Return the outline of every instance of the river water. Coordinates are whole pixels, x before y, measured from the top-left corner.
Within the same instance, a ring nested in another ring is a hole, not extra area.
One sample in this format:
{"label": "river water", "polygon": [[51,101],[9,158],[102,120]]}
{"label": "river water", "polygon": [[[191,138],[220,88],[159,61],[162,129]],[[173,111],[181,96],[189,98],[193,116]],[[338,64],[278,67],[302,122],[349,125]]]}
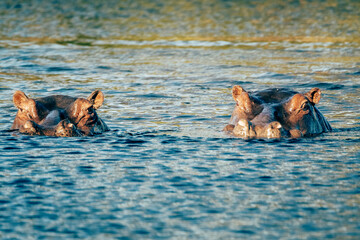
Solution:
{"label": "river water", "polygon": [[[0,6],[0,239],[360,239],[360,37],[359,2],[355,1],[146,1],[70,1],[17,1],[3,0]],[[230,89],[235,83],[250,91],[276,87],[285,87],[305,92],[317,86],[324,92],[318,107],[335,130],[314,138],[270,140],[244,140],[224,135],[220,130],[227,124],[234,105]],[[112,130],[94,137],[62,138],[23,135],[8,131],[17,112],[11,100],[15,90],[22,90],[33,98],[57,94],[86,97],[95,89],[101,89],[105,95],[105,103],[97,112]]]}

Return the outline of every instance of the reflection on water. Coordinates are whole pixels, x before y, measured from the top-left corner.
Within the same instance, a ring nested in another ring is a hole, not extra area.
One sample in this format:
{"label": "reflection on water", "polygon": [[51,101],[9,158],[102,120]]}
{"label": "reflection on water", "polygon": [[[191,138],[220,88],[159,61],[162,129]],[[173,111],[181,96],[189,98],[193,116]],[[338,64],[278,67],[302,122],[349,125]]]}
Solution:
{"label": "reflection on water", "polygon": [[[358,29],[359,3],[355,1],[286,1],[243,2],[234,1],[92,1],[12,1],[0,1],[0,123],[0,239],[76,238],[113,239],[256,239],[326,238],[357,239],[360,235],[359,196],[360,82],[360,59]],[[335,131],[315,138],[248,141],[226,137],[221,131],[229,119],[234,105],[230,89],[235,83],[250,91],[274,87],[289,87],[303,92],[318,86],[324,93],[318,107],[332,125]],[[101,89],[105,95],[105,104],[97,111],[113,131],[95,137],[67,138],[31,137],[8,131],[16,113],[11,97],[15,90],[22,90],[32,97],[62,94],[86,97],[95,89]]]}
{"label": "reflection on water", "polygon": [[0,4],[0,15],[4,17],[0,24],[1,36],[6,37],[34,38],[57,39],[67,42],[67,38],[74,40],[80,38],[114,38],[138,40],[176,39],[231,40],[248,39],[252,41],[256,39],[262,39],[266,41],[286,39],[292,40],[319,41],[359,41],[359,16],[360,2],[348,0],[338,1],[302,1],[219,1],[213,0],[201,1],[180,1],[172,0],[164,1],[160,0],[150,1],[143,0],[131,1],[121,1],[113,0],[107,1],[95,0],[90,4],[86,1],[81,0],[69,1],[55,1],[33,0],[29,1],[11,0],[3,0]]}

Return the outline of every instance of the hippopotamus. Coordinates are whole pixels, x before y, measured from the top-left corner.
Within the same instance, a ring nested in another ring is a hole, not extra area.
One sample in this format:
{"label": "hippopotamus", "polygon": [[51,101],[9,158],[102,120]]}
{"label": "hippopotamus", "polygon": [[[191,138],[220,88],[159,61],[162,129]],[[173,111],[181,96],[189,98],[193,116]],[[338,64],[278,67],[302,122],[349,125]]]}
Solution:
{"label": "hippopotamus", "polygon": [[63,137],[84,136],[97,134],[110,130],[105,123],[97,114],[96,110],[102,106],[104,99],[104,94],[99,90],[92,92],[88,98],[78,98],[62,95],[54,95],[46,97],[33,99],[28,97],[23,91],[16,91],[13,96],[13,101],[18,110],[11,129],[18,130],[23,133],[34,135],[59,136]]}
{"label": "hippopotamus", "polygon": [[225,132],[231,135],[244,138],[272,138],[289,137],[294,138],[314,136],[333,130],[327,120],[315,105],[319,103],[321,96],[321,90],[318,88],[312,88],[309,92],[301,93],[289,89],[281,88],[273,88],[261,91],[249,92],[244,89],[237,85],[232,87],[232,95],[236,104],[228,125],[224,129]]}

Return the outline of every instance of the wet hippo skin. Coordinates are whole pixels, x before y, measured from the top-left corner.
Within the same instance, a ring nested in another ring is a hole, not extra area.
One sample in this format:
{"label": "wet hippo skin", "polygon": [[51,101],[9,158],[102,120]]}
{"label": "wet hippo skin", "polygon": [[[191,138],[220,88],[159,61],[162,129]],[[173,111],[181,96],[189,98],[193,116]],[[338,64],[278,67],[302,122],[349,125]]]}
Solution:
{"label": "wet hippo skin", "polygon": [[56,95],[34,99],[30,98],[24,93],[20,91],[15,91],[13,98],[14,105],[18,108],[18,110],[11,129],[16,129],[23,133],[34,135],[56,136],[67,137],[99,134],[109,129],[102,119],[97,114],[96,109],[100,108],[104,100],[104,96],[102,92],[96,89],[87,99],[82,98],[78,98],[62,95]]}
{"label": "wet hippo skin", "polygon": [[232,87],[232,94],[236,104],[229,123],[224,129],[225,132],[231,135],[244,138],[270,138],[291,137],[295,138],[313,136],[333,130],[325,117],[320,112],[315,105],[319,103],[321,96],[321,90],[318,88],[313,88],[308,92],[303,94],[292,90],[275,88],[251,93],[238,86]]}
{"label": "wet hippo skin", "polygon": [[33,121],[26,121],[24,125],[20,127],[19,131],[26,134],[33,135],[58,136],[56,137],[68,137],[83,136],[83,132],[82,134],[68,119],[65,119],[60,121],[57,125],[43,125],[37,124]]}

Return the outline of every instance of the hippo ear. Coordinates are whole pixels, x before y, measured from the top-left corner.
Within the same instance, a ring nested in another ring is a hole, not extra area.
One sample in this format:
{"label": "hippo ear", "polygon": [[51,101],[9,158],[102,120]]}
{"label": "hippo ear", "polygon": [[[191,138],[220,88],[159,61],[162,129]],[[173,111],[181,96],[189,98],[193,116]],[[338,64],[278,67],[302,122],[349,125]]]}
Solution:
{"label": "hippo ear", "polygon": [[26,96],[27,95],[23,92],[18,90],[18,91],[15,92],[13,96],[13,100],[14,104],[17,108],[22,110],[26,107],[26,103],[28,102],[30,98]]}
{"label": "hippo ear", "polygon": [[248,113],[250,113],[252,110],[252,102],[248,93],[242,87],[235,85],[232,90],[232,94],[235,101],[238,107],[242,110]]}
{"label": "hippo ear", "polygon": [[91,93],[91,95],[86,99],[89,100],[93,105],[94,109],[97,109],[101,107],[104,101],[104,94],[99,90],[97,90]]}
{"label": "hippo ear", "polygon": [[233,85],[232,91],[232,95],[235,101],[237,101],[238,97],[242,94],[240,93],[246,92],[241,86],[235,85],[234,87]]}
{"label": "hippo ear", "polygon": [[304,95],[309,99],[310,102],[314,104],[318,104],[321,98],[321,90],[318,88],[312,88],[309,92]]}

